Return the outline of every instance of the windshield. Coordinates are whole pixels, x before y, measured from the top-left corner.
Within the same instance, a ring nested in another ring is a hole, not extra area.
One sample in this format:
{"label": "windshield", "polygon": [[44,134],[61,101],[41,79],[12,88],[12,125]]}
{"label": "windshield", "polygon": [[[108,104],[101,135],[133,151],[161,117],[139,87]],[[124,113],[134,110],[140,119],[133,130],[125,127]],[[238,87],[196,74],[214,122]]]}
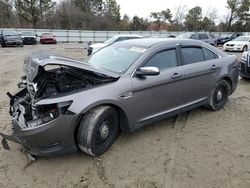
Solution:
{"label": "windshield", "polygon": [[115,41],[115,39],[116,41],[118,37],[116,36],[114,36],[108,39],[109,40],[104,41],[104,43],[109,45],[114,43]]}
{"label": "windshield", "polygon": [[185,39],[189,39],[191,37],[192,33],[184,33],[179,35],[175,38]]}
{"label": "windshield", "polygon": [[19,34],[14,30],[3,30],[3,35],[15,36]]}
{"label": "windshield", "polygon": [[33,32],[22,32],[22,36],[35,36],[35,33]]}
{"label": "windshield", "polygon": [[233,40],[235,41],[248,41],[250,38],[248,37],[239,37],[235,39]]}
{"label": "windshield", "polygon": [[106,47],[95,53],[91,56],[87,62],[92,65],[96,67],[110,71],[117,73],[125,73],[125,72],[135,61],[138,58],[146,51],[146,48],[137,46],[134,46],[126,44],[122,44],[116,43],[116,44]]}
{"label": "windshield", "polygon": [[51,36],[53,34],[49,33],[42,33],[42,36]]}

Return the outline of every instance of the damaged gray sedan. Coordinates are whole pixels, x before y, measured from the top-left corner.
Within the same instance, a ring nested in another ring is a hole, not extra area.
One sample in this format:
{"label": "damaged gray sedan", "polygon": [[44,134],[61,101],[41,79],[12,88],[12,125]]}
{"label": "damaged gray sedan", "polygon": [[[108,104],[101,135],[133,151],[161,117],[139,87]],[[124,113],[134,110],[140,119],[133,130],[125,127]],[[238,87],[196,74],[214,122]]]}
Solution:
{"label": "damaged gray sedan", "polygon": [[0,133],[3,138],[2,143],[5,149],[10,149],[7,140],[22,144],[27,152],[34,156],[41,156],[65,153],[81,150],[91,155],[99,155],[107,151],[117,137],[119,131],[131,132],[145,125],[192,109],[201,106],[206,106],[213,110],[220,110],[225,104],[228,98],[236,89],[239,75],[238,64],[235,56],[228,55],[208,44],[199,41],[191,40],[165,39],[147,39],[131,40],[117,43],[102,49],[87,59],[86,63],[42,52],[36,53],[24,61],[24,75],[18,86],[22,89],[14,95],[8,93],[10,100],[10,114],[12,118],[12,125],[13,131],[11,135]]}

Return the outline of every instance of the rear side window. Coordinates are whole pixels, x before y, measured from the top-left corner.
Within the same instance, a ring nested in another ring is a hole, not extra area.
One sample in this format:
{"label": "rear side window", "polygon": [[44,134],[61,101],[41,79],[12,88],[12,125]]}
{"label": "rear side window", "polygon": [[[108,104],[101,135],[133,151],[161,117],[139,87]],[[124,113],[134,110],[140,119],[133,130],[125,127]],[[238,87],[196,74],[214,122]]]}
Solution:
{"label": "rear side window", "polygon": [[191,39],[197,39],[198,41],[198,37],[197,34],[193,34],[190,38]]}
{"label": "rear side window", "polygon": [[209,37],[205,34],[199,34],[199,39],[208,39]]}
{"label": "rear side window", "polygon": [[204,57],[202,48],[198,47],[182,47],[182,52],[184,63],[185,65],[199,62],[204,61]]}
{"label": "rear side window", "polygon": [[161,70],[160,71],[173,67],[175,67],[177,66],[177,62],[176,51],[175,49],[170,49],[172,50],[168,50],[160,52],[154,55],[144,66],[150,66],[157,67]]}
{"label": "rear side window", "polygon": [[218,55],[211,51],[206,48],[203,48],[203,49],[205,60],[210,60],[218,58]]}

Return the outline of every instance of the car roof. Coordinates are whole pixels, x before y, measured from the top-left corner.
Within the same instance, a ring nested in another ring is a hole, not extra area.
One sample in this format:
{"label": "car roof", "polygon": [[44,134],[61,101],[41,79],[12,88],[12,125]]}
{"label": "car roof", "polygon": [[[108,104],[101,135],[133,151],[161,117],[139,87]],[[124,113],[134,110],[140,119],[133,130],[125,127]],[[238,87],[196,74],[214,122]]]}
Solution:
{"label": "car roof", "polygon": [[149,47],[160,44],[176,44],[185,42],[186,43],[201,45],[206,44],[198,40],[189,39],[185,39],[169,38],[143,38],[141,39],[134,39],[122,41],[119,43],[124,43],[132,45],[143,46],[147,48],[151,48]]}
{"label": "car roof", "polygon": [[144,36],[139,35],[127,34],[122,34],[120,35],[115,35],[112,37],[136,37],[140,38]]}

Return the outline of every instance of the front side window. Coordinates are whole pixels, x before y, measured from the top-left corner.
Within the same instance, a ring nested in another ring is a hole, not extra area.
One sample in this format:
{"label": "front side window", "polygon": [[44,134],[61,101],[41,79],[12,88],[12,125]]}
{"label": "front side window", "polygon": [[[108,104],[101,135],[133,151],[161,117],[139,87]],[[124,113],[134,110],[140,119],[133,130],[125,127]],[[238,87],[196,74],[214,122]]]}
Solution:
{"label": "front side window", "polygon": [[176,51],[175,49],[171,49],[171,50],[162,51],[154,55],[144,66],[145,67],[158,67],[160,71],[161,71],[165,70],[169,68],[176,67],[177,65],[177,60]]}
{"label": "front side window", "polygon": [[182,51],[183,58],[184,62],[185,65],[199,62],[204,61],[204,57],[202,48],[200,47],[182,47],[181,51]]}

